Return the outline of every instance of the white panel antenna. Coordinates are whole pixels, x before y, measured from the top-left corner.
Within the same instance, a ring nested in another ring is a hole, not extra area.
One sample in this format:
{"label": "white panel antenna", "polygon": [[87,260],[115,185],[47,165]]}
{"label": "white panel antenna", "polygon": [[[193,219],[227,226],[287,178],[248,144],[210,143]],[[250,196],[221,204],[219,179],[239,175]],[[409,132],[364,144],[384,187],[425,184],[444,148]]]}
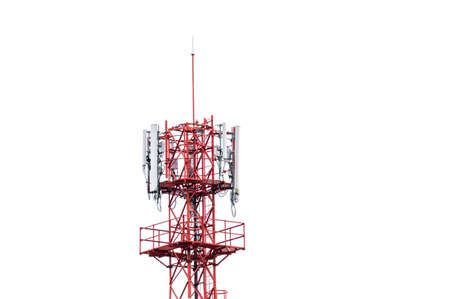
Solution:
{"label": "white panel antenna", "polygon": [[165,153],[166,147],[166,142],[163,138],[159,143],[159,164],[160,169],[159,170],[159,177],[160,177],[159,181],[161,181],[161,177],[163,176],[164,172],[163,164],[162,162],[166,161],[166,151]]}
{"label": "white panel antenna", "polygon": [[144,170],[144,173],[147,177],[146,170],[145,172],[147,165],[148,147],[148,133],[150,133],[146,130],[143,130],[143,153],[142,162],[142,166]]}
{"label": "white panel antenna", "polygon": [[225,157],[226,145],[226,138],[227,134],[226,129],[226,123],[223,123],[221,129],[221,147],[222,155],[223,159]]}
{"label": "white panel antenna", "polygon": [[159,130],[158,125],[152,123],[150,133],[150,174],[149,178],[150,184],[149,193],[156,193],[154,198],[158,198],[159,185],[159,176],[158,172],[159,158]]}
{"label": "white panel antenna", "polygon": [[234,165],[233,174],[233,195],[234,199],[233,202],[237,202],[240,193],[239,186],[239,126],[234,127],[234,160],[233,167]]}
{"label": "white panel antenna", "polygon": [[[171,164],[171,168],[176,174],[178,170],[178,159],[173,159],[172,166]],[[172,142],[172,140],[169,144],[169,160],[170,158],[170,150],[175,150],[176,146],[175,142]]]}
{"label": "white panel antenna", "polygon": [[226,160],[226,140],[227,142],[226,135],[227,135],[226,128],[226,123],[223,123],[219,125],[220,133],[219,143],[215,148],[215,156],[217,157],[219,174],[219,179],[223,179]]}

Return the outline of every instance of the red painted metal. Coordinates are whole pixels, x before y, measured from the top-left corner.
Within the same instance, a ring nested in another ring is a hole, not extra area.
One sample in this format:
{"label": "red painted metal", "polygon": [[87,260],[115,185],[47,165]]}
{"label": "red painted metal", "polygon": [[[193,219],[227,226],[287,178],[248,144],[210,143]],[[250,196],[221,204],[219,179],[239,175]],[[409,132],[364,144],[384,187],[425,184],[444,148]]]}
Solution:
{"label": "red painted metal", "polygon": [[216,194],[232,189],[230,183],[220,180],[215,168],[214,139],[221,133],[214,129],[213,117],[209,120],[205,119],[201,122],[183,123],[170,128],[166,120],[164,132],[160,132],[160,139],[165,141],[165,164],[164,171],[165,177],[160,183],[161,192],[168,196],[168,219],[163,222],[140,228],[140,254],[154,258],[169,269],[169,299],[193,298],[198,299],[226,299],[227,291],[217,290],[217,266],[233,253],[245,249],[245,227],[244,223],[233,221],[216,219]]}

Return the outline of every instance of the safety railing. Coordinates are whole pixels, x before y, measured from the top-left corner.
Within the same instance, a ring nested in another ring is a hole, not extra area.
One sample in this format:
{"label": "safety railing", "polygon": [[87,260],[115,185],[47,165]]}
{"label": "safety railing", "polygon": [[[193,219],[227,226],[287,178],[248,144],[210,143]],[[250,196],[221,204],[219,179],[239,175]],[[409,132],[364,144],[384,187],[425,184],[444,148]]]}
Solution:
{"label": "safety railing", "polygon": [[225,220],[220,220],[216,219],[215,224],[215,229],[214,231],[212,223],[204,222],[190,218],[188,222],[186,215],[177,219],[173,219],[148,226],[140,228],[140,253],[142,254],[154,249],[162,249],[166,246],[181,242],[189,241],[203,243],[211,245],[219,245],[243,249],[245,248],[245,224],[240,222]]}
{"label": "safety railing", "polygon": [[139,245],[141,254],[146,251],[164,246],[170,244],[170,240],[169,238],[170,232],[168,228],[168,221],[162,222],[145,227],[140,227],[140,243]]}
{"label": "safety railing", "polygon": [[215,235],[215,244],[223,245],[228,246],[239,248],[245,248],[245,223],[235,221],[223,220],[216,220]]}
{"label": "safety railing", "polygon": [[229,293],[225,290],[217,290],[216,294],[217,293],[218,298],[223,299],[227,299],[227,294]]}

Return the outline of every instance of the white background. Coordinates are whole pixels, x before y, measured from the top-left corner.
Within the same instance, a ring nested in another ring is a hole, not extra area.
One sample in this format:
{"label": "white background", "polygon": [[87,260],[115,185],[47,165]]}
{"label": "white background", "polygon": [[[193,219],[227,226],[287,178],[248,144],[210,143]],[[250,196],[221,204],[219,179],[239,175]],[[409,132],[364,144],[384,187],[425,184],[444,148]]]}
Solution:
{"label": "white background", "polygon": [[[141,166],[141,131],[152,123],[168,119],[170,124],[190,120],[190,46],[192,34],[196,41],[197,115],[241,125],[241,199],[236,220],[247,222],[247,250],[232,257],[218,268],[219,288],[230,290],[229,298],[396,298],[450,298],[449,186],[450,172],[449,112],[450,46],[450,11],[446,1],[81,1],[3,1],[0,5],[0,298],[168,298],[168,273],[158,263],[138,254],[138,227],[151,224],[167,216],[157,212],[154,203],[147,200]],[[227,199],[219,206],[221,217],[231,218]]]}

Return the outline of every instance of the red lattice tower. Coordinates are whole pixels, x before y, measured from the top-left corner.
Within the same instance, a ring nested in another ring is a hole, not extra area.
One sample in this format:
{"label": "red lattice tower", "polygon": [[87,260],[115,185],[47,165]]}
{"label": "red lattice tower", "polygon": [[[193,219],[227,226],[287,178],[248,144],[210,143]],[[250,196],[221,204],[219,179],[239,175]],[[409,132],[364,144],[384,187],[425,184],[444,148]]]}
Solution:
{"label": "red lattice tower", "polygon": [[[158,125],[152,125],[151,131],[144,131],[144,171],[146,175],[149,196],[154,198],[160,207],[162,194],[168,197],[168,220],[163,222],[140,228],[140,253],[154,258],[169,269],[169,298],[184,298],[207,299],[227,298],[227,291],[217,289],[217,266],[229,256],[239,250],[245,249],[245,224],[240,222],[216,219],[216,195],[229,192],[233,209],[239,194],[237,178],[239,127],[234,127],[227,132],[225,124],[214,126],[213,117],[197,122],[193,112],[193,121],[169,127],[166,120],[164,131],[160,132]],[[193,77],[194,54],[192,54],[192,79]]]}

